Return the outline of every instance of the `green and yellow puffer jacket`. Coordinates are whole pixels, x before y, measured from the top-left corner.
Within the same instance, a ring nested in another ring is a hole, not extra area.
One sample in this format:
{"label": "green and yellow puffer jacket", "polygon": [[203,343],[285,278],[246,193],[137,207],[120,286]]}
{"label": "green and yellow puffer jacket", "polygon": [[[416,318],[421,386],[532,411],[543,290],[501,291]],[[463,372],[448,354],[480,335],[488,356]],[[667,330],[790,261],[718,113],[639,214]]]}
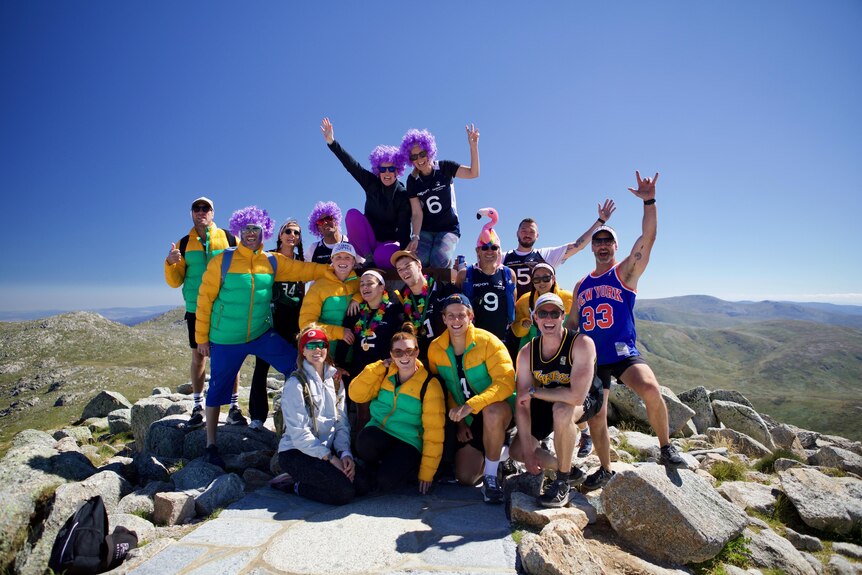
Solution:
{"label": "green and yellow puffer jacket", "polygon": [[[187,313],[196,313],[198,292],[204,273],[210,260],[232,244],[233,237],[228,231],[218,228],[213,222],[207,231],[203,244],[194,227],[190,230],[184,256],[175,264],[164,263],[165,278],[168,285],[174,288],[182,286],[182,291]],[[184,238],[180,238],[176,246],[180,246]]]}

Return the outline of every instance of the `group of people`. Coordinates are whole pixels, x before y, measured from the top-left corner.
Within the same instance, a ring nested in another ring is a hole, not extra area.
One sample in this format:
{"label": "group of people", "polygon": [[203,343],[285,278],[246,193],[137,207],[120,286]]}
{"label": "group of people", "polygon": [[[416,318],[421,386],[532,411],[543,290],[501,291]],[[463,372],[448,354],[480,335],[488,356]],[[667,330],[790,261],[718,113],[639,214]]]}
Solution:
{"label": "group of people", "polygon": [[[463,485],[480,483],[485,502],[502,502],[505,461],[521,461],[532,474],[551,469],[556,476],[538,500],[547,507],[565,506],[575,485],[598,489],[612,478],[606,404],[612,377],[641,396],[661,446],[661,464],[677,467],[685,465],[669,439],[667,410],[654,375],[637,350],[633,311],[637,282],[647,265],[656,234],[655,178],[637,178],[637,188],[628,189],[644,203],[642,232],[629,255],[618,261],[616,232],[605,224],[616,208],[610,199],[598,205],[598,218],[575,242],[554,248],[535,249],[539,225],[525,218],[517,229],[518,248],[503,255],[493,207],[479,211],[492,219],[476,240],[476,264],[456,266],[455,252],[460,232],[452,179],[479,177],[478,130],[467,125],[471,166],[436,160],[436,143],[429,131],[409,130],[399,146],[377,146],[370,156],[371,170],[364,169],[335,139],[332,123],[325,118],[320,128],[328,146],[366,193],[365,211],[348,210],[343,234],[341,209],[332,202],[317,202],[306,228],[319,240],[304,247],[300,222],[292,217],[280,226],[274,251],[263,250],[276,228],[267,211],[252,205],[232,213],[227,231],[214,225],[214,203],[204,196],[191,202],[192,230],[170,249],[164,265],[167,283],[183,290],[189,336],[194,404],[188,427],[206,426],[206,460],[223,467],[216,440],[221,406],[229,405],[226,424],[249,424],[237,403],[238,370],[248,355],[257,356],[249,400],[250,427],[262,430],[269,411],[265,382],[270,365],[286,375],[280,406],[285,428],[279,444],[279,462],[284,473],[273,485],[318,501],[340,505],[371,491],[386,492],[413,481],[424,494],[445,468]],[[556,267],[590,244],[597,266],[569,292],[556,285]],[[573,463],[573,455],[586,456],[594,445],[601,464],[590,476]],[[422,268],[457,268],[452,282],[438,281]],[[210,389],[203,400],[205,358],[211,362]],[[397,178],[411,165],[406,188]],[[545,441],[553,433],[553,452]]]}

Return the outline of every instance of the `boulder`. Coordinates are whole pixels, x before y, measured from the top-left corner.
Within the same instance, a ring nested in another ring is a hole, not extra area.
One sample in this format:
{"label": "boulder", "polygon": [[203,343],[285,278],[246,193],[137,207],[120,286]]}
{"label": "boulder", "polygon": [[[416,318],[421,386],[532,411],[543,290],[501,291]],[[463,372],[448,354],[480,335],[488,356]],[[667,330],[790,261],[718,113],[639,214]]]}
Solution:
{"label": "boulder", "polygon": [[727,428],[709,428],[706,435],[714,442],[719,442],[723,441],[729,443],[734,451],[745,456],[758,459],[771,455],[771,450],[760,442],[741,432]]}
{"label": "boulder", "polygon": [[850,440],[840,436],[828,435],[823,434],[817,438],[815,447],[822,447],[827,444],[856,453],[858,455],[862,456],[862,442]]}
{"label": "boulder", "polygon": [[560,520],[547,524],[538,535],[528,533],[523,536],[518,546],[518,551],[524,570],[531,575],[560,575],[564,574],[599,575],[605,573],[605,567],[600,558],[590,550],[580,530],[572,521]]}
{"label": "boulder", "polygon": [[718,492],[727,500],[744,510],[749,509],[765,514],[772,514],[775,509],[776,501],[776,496],[772,493],[773,489],[769,486],[758,483],[739,481],[724,481],[718,489]]}
{"label": "boulder", "polygon": [[113,513],[109,515],[109,526],[112,531],[118,526],[122,526],[128,529],[136,532],[139,542],[144,541],[151,541],[156,532],[155,525],[149,521],[136,515],[120,513]]}
{"label": "boulder", "polygon": [[852,563],[840,555],[832,554],[827,565],[827,572],[831,575],[859,575],[862,571],[858,564]]}
{"label": "boulder", "polygon": [[747,544],[750,553],[751,563],[758,567],[777,570],[788,575],[817,575],[803,555],[791,545],[789,541],[781,537],[770,529],[761,529],[757,530],[749,528],[744,531],[744,536],[750,540]]}
{"label": "boulder", "polygon": [[131,425],[136,444],[141,450],[146,444],[146,436],[152,423],[170,415],[190,414],[194,402],[183,395],[173,394],[146,397],[135,403],[131,408]]}
{"label": "boulder", "polygon": [[854,452],[833,446],[825,446],[816,451],[811,462],[823,467],[830,467],[835,468],[858,475],[862,475],[862,456],[858,455]]}
{"label": "boulder", "polygon": [[137,483],[137,471],[134,465],[134,461],[132,458],[123,456],[115,455],[104,462],[98,469],[99,472],[104,471],[113,471],[125,478],[133,483]]}
{"label": "boulder", "polygon": [[783,449],[805,461],[806,455],[804,448],[794,430],[788,425],[780,423],[770,427],[770,434],[777,449]]}
{"label": "boulder", "polygon": [[824,548],[821,540],[816,537],[798,533],[786,526],[784,536],[797,550],[806,551],[820,551]]}
{"label": "boulder", "polygon": [[166,466],[154,456],[145,452],[137,452],[134,458],[134,464],[138,477],[140,483],[145,484],[151,481],[161,481],[165,482],[169,480],[169,473]]}
{"label": "boulder", "polygon": [[64,438],[73,438],[79,445],[81,444],[90,443],[93,439],[92,434],[89,428],[81,426],[77,426],[75,427],[69,427],[56,431],[53,435],[54,439],[59,441]]}
{"label": "boulder", "polygon": [[211,514],[217,509],[223,508],[240,499],[244,494],[244,485],[241,479],[237,475],[230,473],[218,477],[200,494],[195,497],[195,508],[197,515],[206,517]]}
{"label": "boulder", "polygon": [[819,559],[810,553],[805,551],[800,551],[801,554],[813,569],[817,575],[824,575],[825,571],[825,567]]}
{"label": "boulder", "polygon": [[[216,441],[221,456],[259,451],[266,452],[270,454],[276,451],[278,446],[278,439],[273,431],[265,430],[253,430],[247,426],[227,425],[219,427]],[[183,457],[190,460],[203,456],[206,444],[206,434],[204,429],[197,429],[185,435],[183,447]]]}
{"label": "boulder", "polygon": [[145,451],[156,456],[178,458],[183,456],[183,449],[184,439],[187,433],[186,424],[188,416],[184,414],[164,417],[152,423],[146,436]]}
{"label": "boulder", "polygon": [[20,432],[15,435],[11,442],[10,450],[29,445],[40,445],[44,447],[51,448],[55,446],[57,440],[55,439],[49,434],[43,431],[28,429]]}
{"label": "boulder", "polygon": [[171,395],[172,393],[169,387],[155,387],[151,392],[151,396],[162,395]]}
{"label": "boulder", "polygon": [[234,454],[226,453],[223,457],[227,471],[241,473],[245,470],[253,468],[254,469],[266,472],[270,471],[270,462],[273,451],[251,451]]}
{"label": "boulder", "polygon": [[181,491],[198,489],[200,490],[204,489],[212,483],[215,478],[225,474],[225,471],[214,465],[207,463],[202,459],[198,459],[191,462],[175,473],[171,477],[171,481],[177,490]]}
{"label": "boulder", "polygon": [[195,516],[195,501],[193,496],[189,494],[180,492],[165,492],[154,495],[154,512],[153,517],[156,524],[169,526],[181,524]]}
{"label": "boulder", "polygon": [[862,480],[850,477],[830,477],[813,468],[792,468],[779,473],[781,488],[792,503],[806,525],[819,530],[846,535],[862,527]]}
{"label": "boulder", "polygon": [[807,465],[801,462],[792,459],[784,458],[779,458],[773,463],[773,467],[776,473],[782,471],[795,467],[808,467]]}
{"label": "boulder", "polygon": [[167,482],[151,481],[146,486],[131,493],[121,499],[114,512],[126,514],[143,514],[152,518],[154,511],[154,496],[159,493],[173,490],[173,485]]}
{"label": "boulder", "polygon": [[846,542],[833,542],[832,547],[833,552],[858,560],[862,560],[862,546]]}
{"label": "boulder", "polygon": [[804,449],[817,449],[817,442],[821,434],[817,432],[800,429],[795,429],[796,435]]}
{"label": "boulder", "polygon": [[91,418],[101,418],[106,417],[112,412],[119,409],[131,409],[132,405],[122,394],[110,391],[101,391],[87,403],[81,415],[81,420],[85,420]]}
{"label": "boulder", "polygon": [[269,482],[274,476],[267,472],[254,468],[247,468],[242,473],[242,479],[246,487],[246,491],[252,491],[264,486],[268,485]]}
{"label": "boulder", "polygon": [[88,428],[91,433],[99,433],[104,431],[108,429],[108,422],[106,417],[101,417],[99,418],[89,418],[83,421],[81,425]]}
{"label": "boulder", "polygon": [[109,433],[113,435],[115,434],[128,432],[132,430],[131,425],[131,408],[116,409],[107,415]]}
{"label": "boulder", "polygon": [[[632,419],[644,425],[649,426],[645,405],[638,395],[625,385],[612,384],[609,401],[617,410],[623,419]],[[661,394],[665,401],[668,412],[669,429],[671,434],[680,431],[696,412],[683,403],[679,399],[668,387],[660,386]]]}
{"label": "boulder", "polygon": [[694,411],[691,421],[694,425],[697,432],[702,433],[711,427],[718,427],[718,421],[713,410],[708,390],[702,386],[683,392],[678,395],[679,400]]}
{"label": "boulder", "polygon": [[643,465],[634,469],[619,471],[603,490],[601,497],[602,507],[613,528],[620,537],[652,558],[677,563],[703,562],[717,555],[727,542],[738,535],[748,524],[747,516],[739,508],[724,500],[710,484],[693,472],[686,470],[673,471],[657,465]]}
{"label": "boulder", "polygon": [[720,390],[711,391],[709,395],[711,402],[716,401],[727,401],[743,405],[753,409],[752,403],[741,393],[735,390]]}
{"label": "boulder", "polygon": [[56,441],[54,447],[57,451],[61,453],[68,452],[82,452],[76,440],[72,437],[67,436],[60,439]]}
{"label": "boulder", "polygon": [[726,427],[741,432],[761,443],[771,451],[775,451],[775,445],[767,425],[760,416],[753,408],[738,403],[716,400],[712,402],[717,419]]}
{"label": "boulder", "polygon": [[587,515],[580,509],[572,507],[548,508],[539,505],[535,497],[518,492],[514,492],[511,497],[511,521],[528,525],[540,529],[551,522],[557,520],[567,520],[573,522],[582,531],[589,522]]}

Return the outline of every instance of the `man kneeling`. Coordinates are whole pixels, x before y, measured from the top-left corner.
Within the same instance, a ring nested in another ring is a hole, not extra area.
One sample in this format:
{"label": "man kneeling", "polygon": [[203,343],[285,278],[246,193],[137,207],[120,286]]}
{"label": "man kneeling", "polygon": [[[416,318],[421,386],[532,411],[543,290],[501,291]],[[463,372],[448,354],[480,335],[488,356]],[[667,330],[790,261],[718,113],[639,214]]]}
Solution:
{"label": "man kneeling", "polygon": [[[565,311],[563,302],[556,294],[548,293],[537,298],[533,320],[540,333],[521,349],[518,356],[516,376],[517,394],[515,418],[518,431],[517,440],[510,452],[512,458],[524,462],[530,474],[538,474],[543,469],[556,469],[556,479],[537,500],[545,507],[563,507],[569,502],[570,487],[583,481],[585,474],[571,463],[577,435],[577,424],[588,420],[601,411],[603,399],[602,387],[595,370],[596,354],[594,342],[589,337],[563,327]],[[548,436],[553,431],[556,457],[540,446],[540,441]]]}

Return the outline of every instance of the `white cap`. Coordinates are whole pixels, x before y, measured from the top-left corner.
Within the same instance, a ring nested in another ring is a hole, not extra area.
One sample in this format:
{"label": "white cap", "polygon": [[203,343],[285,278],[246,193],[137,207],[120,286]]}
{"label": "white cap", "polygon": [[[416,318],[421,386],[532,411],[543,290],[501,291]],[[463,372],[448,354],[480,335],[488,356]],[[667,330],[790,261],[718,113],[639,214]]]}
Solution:
{"label": "white cap", "polygon": [[618,239],[615,230],[611,227],[606,225],[602,225],[593,232],[592,237],[593,238],[600,232],[604,231],[610,233],[615,243],[618,243]]}
{"label": "white cap", "polygon": [[196,199],[192,202],[191,207],[193,209],[195,205],[200,203],[204,203],[209,204],[210,208],[214,210],[214,206],[213,201],[208,198],[203,196]]}
{"label": "white cap", "polygon": [[538,310],[542,305],[549,304],[555,305],[557,307],[562,311],[565,312],[565,307],[560,297],[554,293],[550,292],[540,296],[536,301],[534,307],[535,310]]}
{"label": "white cap", "polygon": [[365,258],[360,258],[357,254],[354,247],[350,243],[346,242],[339,242],[334,246],[332,250],[331,257],[339,253],[345,253],[351,255],[357,263],[363,263]]}

